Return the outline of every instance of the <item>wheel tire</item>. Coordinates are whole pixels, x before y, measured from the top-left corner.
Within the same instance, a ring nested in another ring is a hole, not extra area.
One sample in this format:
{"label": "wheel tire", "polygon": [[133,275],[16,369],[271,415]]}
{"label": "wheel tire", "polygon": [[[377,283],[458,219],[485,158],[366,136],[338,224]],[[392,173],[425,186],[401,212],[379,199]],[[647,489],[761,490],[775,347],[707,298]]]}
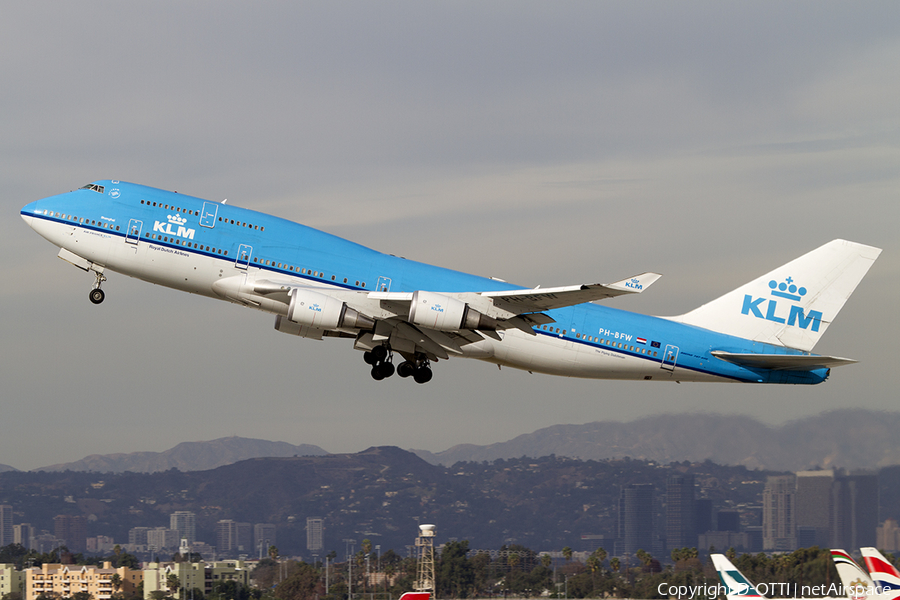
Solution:
{"label": "wheel tire", "polygon": [[423,384],[428,382],[432,379],[433,375],[432,370],[428,367],[419,367],[415,372],[413,376],[415,381],[420,384]]}
{"label": "wheel tire", "polygon": [[374,380],[379,381],[383,380],[384,376],[379,366],[375,365],[371,370],[371,375]]}
{"label": "wheel tire", "polygon": [[373,366],[377,364],[377,360],[371,351],[365,351],[363,355],[364,361],[366,363]]}
{"label": "wheel tire", "polygon": [[415,367],[412,363],[408,362],[402,362],[397,368],[397,375],[403,378],[409,377],[413,375],[415,371]]}
{"label": "wheel tire", "polygon": [[383,377],[386,378],[390,377],[395,373],[395,368],[393,364],[388,362],[380,363],[379,369]]}
{"label": "wheel tire", "polygon": [[386,360],[388,353],[386,346],[376,346],[371,352],[375,359],[380,362]]}
{"label": "wheel tire", "polygon": [[89,296],[90,301],[94,304],[99,304],[103,302],[105,298],[105,293],[99,287],[90,291]]}

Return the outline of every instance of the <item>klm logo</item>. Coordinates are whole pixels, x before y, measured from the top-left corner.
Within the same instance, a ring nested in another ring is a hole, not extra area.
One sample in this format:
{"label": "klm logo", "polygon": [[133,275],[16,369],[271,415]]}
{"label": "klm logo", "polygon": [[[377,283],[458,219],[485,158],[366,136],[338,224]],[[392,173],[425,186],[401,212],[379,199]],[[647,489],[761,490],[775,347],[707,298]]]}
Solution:
{"label": "klm logo", "polygon": [[187,223],[187,219],[183,218],[178,214],[167,216],[168,222],[164,223],[157,221],[154,222],[153,231],[169,235],[190,239],[194,239],[195,229],[183,227]]}
{"label": "klm logo", "polygon": [[769,282],[770,291],[770,298],[759,297],[755,298],[747,293],[744,298],[741,313],[777,323],[786,324],[790,326],[798,326],[802,329],[810,329],[814,332],[818,332],[821,324],[822,312],[812,310],[805,314],[802,306],[782,301],[799,302],[807,293],[806,288],[795,285],[793,278],[789,277],[783,282],[779,283],[774,280]]}
{"label": "klm logo", "polygon": [[322,308],[318,303],[313,303],[308,306],[308,309],[315,312],[321,313],[323,309]]}
{"label": "klm logo", "polygon": [[641,284],[639,279],[634,278],[629,281],[625,283],[625,287],[637,290],[641,290],[644,288]]}
{"label": "klm logo", "polygon": [[431,305],[430,310],[437,312],[442,313],[444,312],[444,308],[439,304],[433,304],[435,305]]}

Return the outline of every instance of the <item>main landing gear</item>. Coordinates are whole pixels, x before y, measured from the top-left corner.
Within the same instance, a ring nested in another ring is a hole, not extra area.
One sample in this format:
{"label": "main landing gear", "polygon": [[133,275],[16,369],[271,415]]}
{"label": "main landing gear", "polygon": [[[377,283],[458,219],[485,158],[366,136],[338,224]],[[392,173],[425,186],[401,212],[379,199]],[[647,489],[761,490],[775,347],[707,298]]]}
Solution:
{"label": "main landing gear", "polygon": [[[393,354],[387,346],[382,345],[365,352],[363,356],[365,362],[372,366],[371,375],[374,379],[379,381],[391,376],[395,373],[395,368],[392,362]],[[403,378],[412,377],[417,383],[424,384],[431,380],[433,375],[428,359],[423,355],[417,354],[412,361],[405,360],[396,369],[396,373]]]}
{"label": "main landing gear", "polygon": [[102,282],[108,279],[100,272],[94,271],[96,279],[93,289],[90,291],[89,296],[90,301],[94,304],[99,304],[103,302],[105,298],[105,294],[101,288]]}

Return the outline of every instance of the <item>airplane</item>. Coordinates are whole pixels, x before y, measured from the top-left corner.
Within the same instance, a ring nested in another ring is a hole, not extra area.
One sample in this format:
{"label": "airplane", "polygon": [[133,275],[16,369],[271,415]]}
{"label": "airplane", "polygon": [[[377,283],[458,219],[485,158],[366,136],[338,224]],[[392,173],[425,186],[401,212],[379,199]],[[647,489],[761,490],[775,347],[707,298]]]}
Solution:
{"label": "airplane", "polygon": [[656,317],[600,306],[598,300],[644,291],[661,276],[651,271],[612,283],[528,288],[384,254],[319,230],[253,210],[118,180],[101,180],[69,192],[35,201],[21,208],[21,216],[30,227],[59,248],[58,257],[95,276],[89,299],[99,305],[106,298],[102,285],[110,272],[272,313],[276,331],[311,339],[344,338],[352,341],[377,381],[397,374],[423,384],[432,379],[431,364],[454,356],[473,358],[534,373],[598,379],[816,384],[828,379],[831,368],[857,361],[810,353],[882,250],[842,239],[832,241],[684,315]]}

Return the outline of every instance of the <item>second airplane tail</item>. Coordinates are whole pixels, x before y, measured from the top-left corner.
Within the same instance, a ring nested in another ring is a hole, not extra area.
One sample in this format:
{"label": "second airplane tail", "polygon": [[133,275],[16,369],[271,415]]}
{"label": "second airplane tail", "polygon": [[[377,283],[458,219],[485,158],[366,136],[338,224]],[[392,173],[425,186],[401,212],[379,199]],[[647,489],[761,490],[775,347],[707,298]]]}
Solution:
{"label": "second airplane tail", "polygon": [[791,348],[808,352],[814,347],[881,252],[879,248],[839,239],[830,242],[692,311],[672,319],[683,323],[742,338]]}

